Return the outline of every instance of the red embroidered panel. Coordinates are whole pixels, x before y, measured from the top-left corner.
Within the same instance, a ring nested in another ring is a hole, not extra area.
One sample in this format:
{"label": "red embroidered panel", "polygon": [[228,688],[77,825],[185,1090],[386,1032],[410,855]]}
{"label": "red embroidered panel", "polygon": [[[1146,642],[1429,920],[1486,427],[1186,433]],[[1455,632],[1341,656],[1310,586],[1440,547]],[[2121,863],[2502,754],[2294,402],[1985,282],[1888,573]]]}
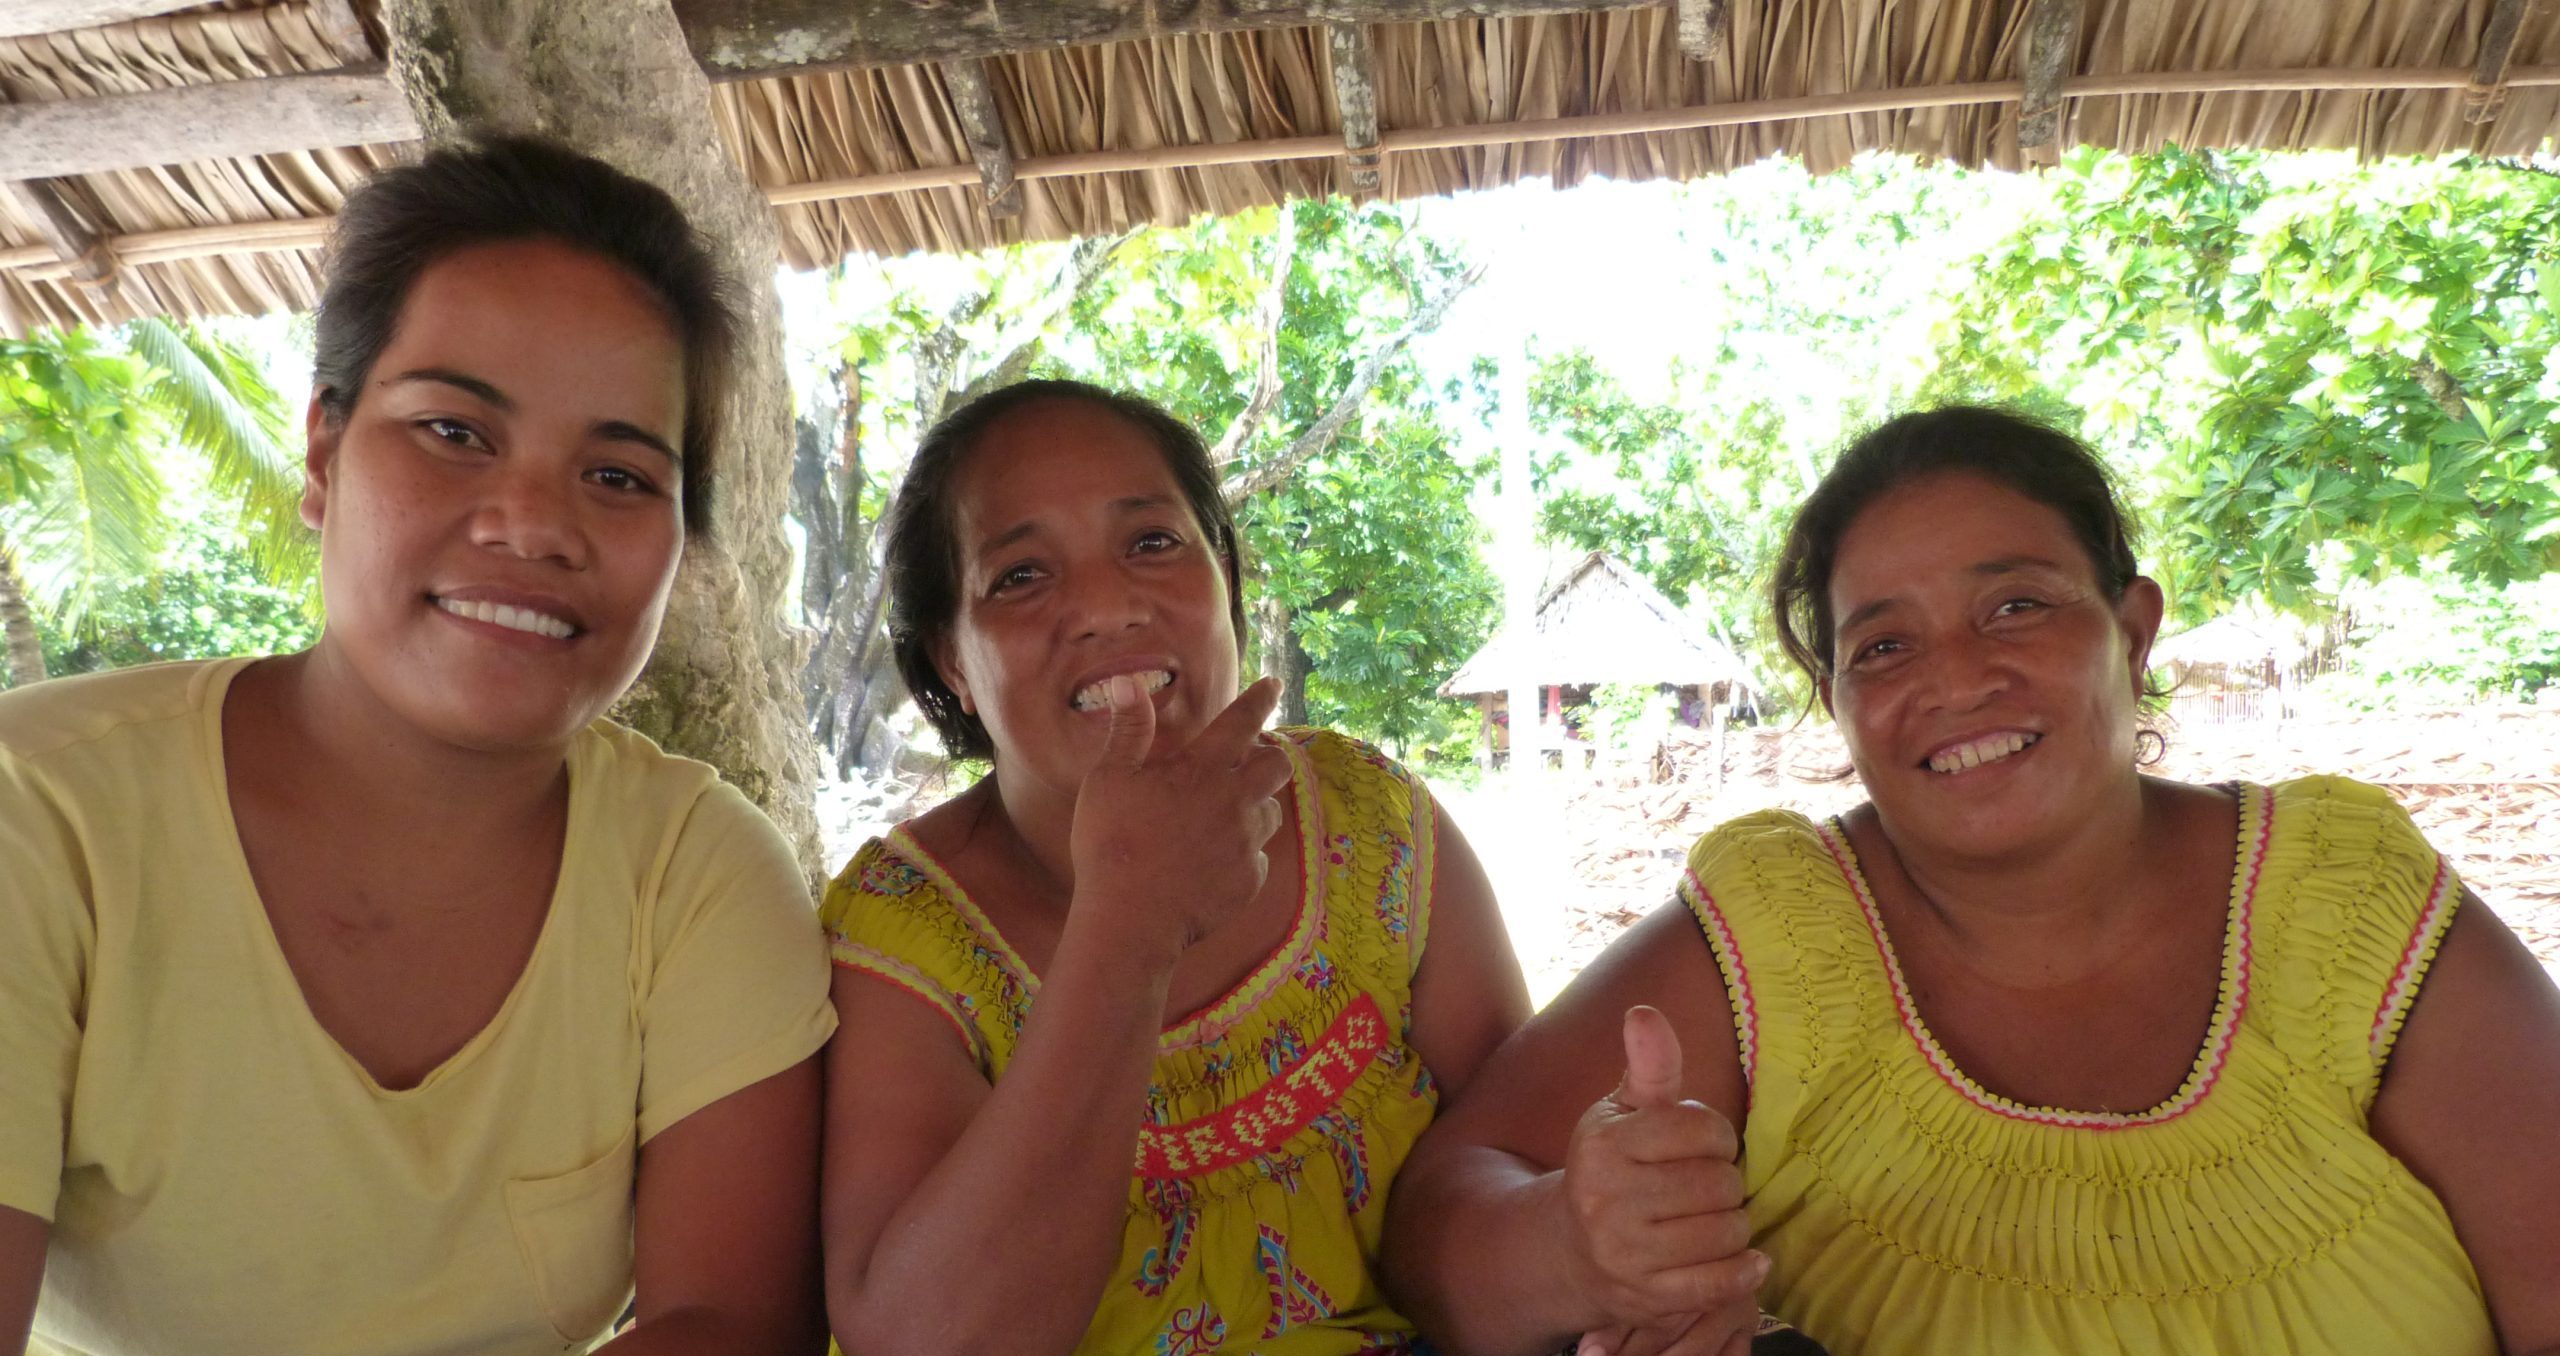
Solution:
{"label": "red embroidered panel", "polygon": [[1245,1161],[1286,1141],[1333,1107],[1387,1045],[1388,1033],[1381,1011],[1370,994],[1359,994],[1296,1063],[1241,1099],[1209,1115],[1176,1126],[1141,1126],[1136,1169],[1140,1176],[1157,1179],[1191,1177]]}

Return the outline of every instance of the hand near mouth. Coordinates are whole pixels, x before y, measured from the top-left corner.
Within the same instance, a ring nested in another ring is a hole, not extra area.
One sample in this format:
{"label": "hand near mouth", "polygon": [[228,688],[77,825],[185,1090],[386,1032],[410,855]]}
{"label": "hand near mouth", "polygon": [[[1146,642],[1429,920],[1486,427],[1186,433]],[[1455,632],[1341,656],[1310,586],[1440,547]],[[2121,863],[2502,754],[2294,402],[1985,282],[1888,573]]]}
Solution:
{"label": "hand near mouth", "polygon": [[1279,684],[1268,678],[1251,685],[1184,747],[1166,748],[1158,739],[1154,703],[1132,674],[1109,679],[1111,717],[1102,757],[1079,788],[1069,842],[1076,885],[1069,918],[1113,928],[1130,948],[1155,949],[1168,967],[1187,947],[1255,897],[1269,876],[1265,846],[1285,820],[1277,795],[1290,781],[1287,755],[1256,737],[1278,702]]}

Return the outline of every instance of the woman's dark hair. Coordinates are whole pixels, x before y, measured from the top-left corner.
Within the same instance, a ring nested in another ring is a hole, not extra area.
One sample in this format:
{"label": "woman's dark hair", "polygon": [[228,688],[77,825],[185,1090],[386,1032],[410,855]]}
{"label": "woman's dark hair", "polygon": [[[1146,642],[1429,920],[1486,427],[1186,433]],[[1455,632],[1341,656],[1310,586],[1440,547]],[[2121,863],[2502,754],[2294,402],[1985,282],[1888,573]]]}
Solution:
{"label": "woman's dark hair", "polygon": [[1854,519],[1883,496],[1913,481],[1945,473],[1968,473],[1991,481],[2060,513],[2091,561],[2099,588],[2110,602],[2120,601],[2138,572],[2132,547],[2134,529],[2123,511],[2105,466],[2091,450],[2070,435],[2019,413],[1974,406],[1952,406],[1899,416],[1866,433],[1845,450],[1797,512],[1774,568],[1771,593],[1778,642],[1789,660],[1817,685],[1834,674],[1833,624],[1829,587],[1842,538]]}
{"label": "woman's dark hair", "polygon": [[314,383],[325,418],[343,425],[401,318],[409,294],[423,272],[441,259],[474,246],[534,239],[549,240],[612,262],[649,288],[665,308],[684,354],[686,403],[680,474],[683,521],[689,535],[708,529],[713,446],[731,375],[739,327],[731,286],[708,243],[663,190],[549,139],[516,134],[494,134],[428,151],[418,162],[378,173],[345,200],[328,248],[325,289],[317,312]]}
{"label": "woman's dark hair", "polygon": [[959,472],[991,427],[1012,413],[1045,401],[1079,401],[1102,407],[1139,428],[1154,443],[1223,566],[1239,656],[1243,651],[1245,631],[1238,536],[1218,475],[1198,434],[1181,420],[1144,398],[1078,381],[1047,379],[1018,382],[975,397],[944,417],[922,438],[884,522],[889,634],[896,665],[910,693],[954,759],[990,760],[994,749],[982,721],[964,710],[935,665],[934,653],[948,635],[957,611],[961,560],[956,533],[954,491]]}

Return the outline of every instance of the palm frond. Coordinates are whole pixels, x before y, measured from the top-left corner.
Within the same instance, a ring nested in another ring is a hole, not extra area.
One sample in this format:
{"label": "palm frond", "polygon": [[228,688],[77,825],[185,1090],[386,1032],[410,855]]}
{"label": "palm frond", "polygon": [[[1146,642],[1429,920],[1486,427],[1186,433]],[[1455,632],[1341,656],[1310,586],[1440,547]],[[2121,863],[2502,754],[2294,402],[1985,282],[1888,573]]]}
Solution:
{"label": "palm frond", "polygon": [[180,439],[206,454],[213,490],[238,504],[240,527],[259,569],[280,587],[308,591],[317,571],[317,542],[298,517],[304,470],[290,448],[286,410],[250,355],[203,331],[152,317],[134,322],[125,332],[136,354],[150,363],[157,373],[155,393]]}
{"label": "palm frond", "polygon": [[101,592],[119,582],[154,574],[170,521],[162,505],[167,491],[150,454],[150,440],[130,411],[114,410],[63,428],[77,446],[66,447],[18,508],[15,535],[28,547],[24,554],[29,597],[66,628],[79,625]]}

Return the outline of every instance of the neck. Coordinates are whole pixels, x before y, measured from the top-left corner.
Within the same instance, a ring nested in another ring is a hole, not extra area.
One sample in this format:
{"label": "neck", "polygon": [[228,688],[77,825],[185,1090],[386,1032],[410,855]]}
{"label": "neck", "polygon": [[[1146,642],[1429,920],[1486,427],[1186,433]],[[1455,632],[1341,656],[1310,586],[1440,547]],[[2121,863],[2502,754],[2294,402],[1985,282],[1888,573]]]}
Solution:
{"label": "neck", "polygon": [[1033,882],[1047,887],[1062,905],[1072,896],[1075,878],[1072,851],[1072,832],[1076,800],[1072,794],[1063,796],[1030,777],[1006,778],[997,770],[979,785],[982,793],[992,786],[991,804],[1001,820],[1000,831],[1007,835],[1025,873]]}
{"label": "neck", "polygon": [[2134,777],[2059,840],[1991,859],[1936,852],[1898,837],[1878,814],[1875,827],[1888,847],[1891,868],[1960,953],[1972,957],[1978,970],[2024,985],[2076,982],[2093,963],[2106,964],[2128,927],[2145,926],[2145,864],[2160,836],[2162,813],[2143,778]]}
{"label": "neck", "polygon": [[518,826],[534,822],[557,805],[565,777],[566,745],[494,752],[461,747],[426,735],[389,711],[325,643],[303,653],[259,662],[235,679],[233,696],[247,696],[245,726],[256,740],[267,741],[265,765],[290,768],[299,800],[362,808],[377,823],[397,823],[409,834],[470,833],[489,825]]}

